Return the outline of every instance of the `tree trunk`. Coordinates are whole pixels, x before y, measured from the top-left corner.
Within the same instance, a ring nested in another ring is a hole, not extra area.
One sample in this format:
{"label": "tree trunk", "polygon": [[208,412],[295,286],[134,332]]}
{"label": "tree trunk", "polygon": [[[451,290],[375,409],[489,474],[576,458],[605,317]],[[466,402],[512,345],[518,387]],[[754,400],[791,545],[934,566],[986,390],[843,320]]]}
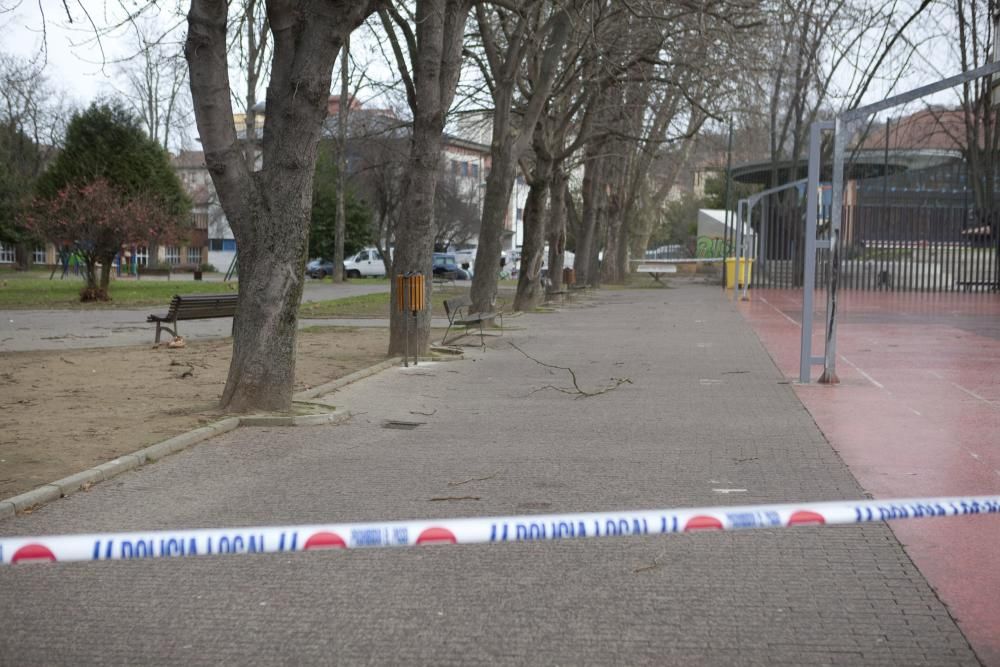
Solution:
{"label": "tree trunk", "polygon": [[390,277],[391,305],[396,303],[397,293],[396,274],[423,273],[425,284],[425,301],[415,320],[410,312],[401,313],[393,306],[391,312],[389,355],[400,355],[408,352],[412,355],[425,353],[429,344],[431,318],[430,303],[432,288],[431,273],[434,238],[435,234],[434,203],[441,152],[441,135],[443,126],[436,123],[415,122],[408,166],[404,176],[403,195],[399,225],[396,234],[396,245],[393,263],[394,276]]}
{"label": "tree trunk", "polygon": [[321,127],[326,116],[334,61],[346,36],[376,9],[377,1],[354,2],[347,0],[312,0],[294,4],[273,2],[268,4],[268,20],[274,43],[262,146],[262,168],[258,171],[245,158],[236,133],[229,87],[227,48],[228,3],[224,0],[191,0],[185,53],[189,66],[195,114],[207,166],[239,248],[239,303],[234,325],[233,353],[221,407],[240,412],[255,410],[288,410],[291,406],[295,372],[297,314],[303,286],[312,187]]}
{"label": "tree trunk", "polygon": [[101,268],[100,285],[97,296],[98,300],[105,301],[110,300],[109,288],[111,271],[114,255],[102,257]]}
{"label": "tree trunk", "polygon": [[479,312],[490,312],[497,288],[497,278],[500,268],[501,242],[505,219],[508,213],[510,197],[516,176],[517,163],[516,158],[506,151],[493,150],[491,171],[486,184],[478,246],[476,256],[476,263],[470,295],[473,302],[473,308]]}
{"label": "tree trunk", "polygon": [[495,83],[493,94],[495,112],[491,148],[491,172],[487,182],[471,296],[474,308],[480,312],[490,312],[496,292],[500,266],[503,226],[516,174],[517,161],[528,147],[543,112],[559,68],[560,57],[571,27],[569,15],[564,9],[553,14],[549,23],[551,29],[546,47],[542,53],[530,96],[521,116],[518,132],[512,127],[512,102],[515,83],[525,51],[519,47],[520,39],[530,39],[530,32],[519,22],[517,35],[509,45],[502,63],[497,62],[499,55],[492,41],[486,33],[488,29],[481,17],[480,30],[491,52],[490,62],[497,66],[494,71]]}
{"label": "tree trunk", "polygon": [[[453,101],[461,69],[463,35],[471,4],[465,0],[417,0],[415,16],[415,53],[411,53],[414,70],[408,95],[414,117],[409,159],[404,179],[400,218],[396,234],[397,241],[393,269],[395,274],[417,272],[424,274],[426,301],[414,324],[412,315],[391,309],[389,355],[425,353],[429,345],[431,318],[430,308],[433,243],[435,234],[434,205],[441,155],[442,137],[447,113]],[[393,278],[391,284],[391,304],[396,302],[396,282]]]}
{"label": "tree trunk", "polygon": [[536,160],[535,169],[529,182],[529,191],[525,205],[523,222],[524,226],[521,265],[514,305],[514,309],[520,311],[529,310],[535,307],[542,297],[541,282],[541,272],[545,233],[545,209],[548,190],[548,174],[551,169],[551,163],[547,163],[543,160]]}
{"label": "tree trunk", "polygon": [[334,267],[331,278],[334,283],[339,283],[343,281],[344,273],[344,249],[346,226],[346,192],[348,161],[347,156],[347,134],[349,85],[348,66],[350,46],[349,35],[345,40],[342,51],[341,66],[341,89],[338,113],[338,166],[337,207],[335,229],[335,239],[333,263]]}
{"label": "tree trunk", "polygon": [[591,284],[592,269],[596,263],[597,222],[598,218],[597,211],[599,195],[600,173],[602,161],[599,156],[600,146],[596,143],[588,144],[582,187],[582,214],[579,234],[577,238],[575,268],[580,282]]}
{"label": "tree trunk", "polygon": [[27,241],[22,241],[15,244],[15,251],[16,271],[26,271],[30,269],[32,257],[31,247]]}
{"label": "tree trunk", "polygon": [[565,196],[567,179],[560,166],[552,170],[552,176],[549,182],[550,201],[547,231],[549,250],[548,262],[550,283],[548,291],[555,292],[563,290],[562,274],[564,263],[564,257],[566,236]]}
{"label": "tree trunk", "polygon": [[624,225],[623,210],[620,201],[620,193],[616,189],[609,198],[607,209],[607,226],[601,274],[602,282],[617,284],[624,282],[624,271],[620,264],[621,254],[620,242]]}
{"label": "tree trunk", "polygon": [[81,301],[90,301],[97,300],[99,292],[98,278],[96,271],[96,264],[97,260],[90,254],[84,255],[83,269],[85,273],[84,277],[86,285],[81,292]]}
{"label": "tree trunk", "polygon": [[239,412],[254,410],[287,410],[290,406],[295,373],[295,355],[297,335],[297,314],[303,288],[304,276],[301,268],[307,249],[309,217],[305,207],[293,207],[289,210],[278,209],[261,215],[258,224],[269,232],[270,243],[260,241],[240,247],[238,255],[239,280],[239,301],[234,323],[233,352],[222,403],[230,409]]}

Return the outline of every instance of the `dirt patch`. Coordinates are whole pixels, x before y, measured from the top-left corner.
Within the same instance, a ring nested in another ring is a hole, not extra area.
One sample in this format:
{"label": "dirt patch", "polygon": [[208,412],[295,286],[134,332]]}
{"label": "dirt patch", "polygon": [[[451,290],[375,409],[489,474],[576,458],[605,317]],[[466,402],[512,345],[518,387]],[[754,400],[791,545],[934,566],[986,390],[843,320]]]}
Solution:
{"label": "dirt patch", "polygon": [[[226,416],[216,408],[226,380],[231,352],[231,340],[189,341],[184,349],[126,347],[44,352],[4,353],[0,381],[0,498],[5,498],[102,463]],[[299,333],[295,390],[300,391],[341,377],[384,360],[388,344],[388,330],[330,328]]]}

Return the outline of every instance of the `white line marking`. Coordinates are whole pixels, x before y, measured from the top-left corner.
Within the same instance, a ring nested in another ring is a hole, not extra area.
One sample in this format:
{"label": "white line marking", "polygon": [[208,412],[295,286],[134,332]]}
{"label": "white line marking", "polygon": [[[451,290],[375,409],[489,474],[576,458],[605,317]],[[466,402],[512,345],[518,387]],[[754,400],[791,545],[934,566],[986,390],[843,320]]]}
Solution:
{"label": "white line marking", "polygon": [[856,370],[865,378],[871,383],[875,386],[880,389],[885,390],[885,386],[877,381],[870,375],[864,371],[858,366],[843,355],[839,355],[842,360]]}
{"label": "white line marking", "polygon": [[748,489],[742,488],[713,488],[713,492],[721,494],[742,493],[746,493]]}
{"label": "white line marking", "polygon": [[996,401],[991,400],[979,394],[972,390],[966,388],[959,384],[955,382],[950,382],[953,386],[965,393],[978,400],[991,406],[996,407]]}
{"label": "white line marking", "polygon": [[801,328],[801,324],[786,314],[778,308],[769,302],[766,298],[762,297],[758,297],[759,299],[773,309],[779,314],[794,325]]}

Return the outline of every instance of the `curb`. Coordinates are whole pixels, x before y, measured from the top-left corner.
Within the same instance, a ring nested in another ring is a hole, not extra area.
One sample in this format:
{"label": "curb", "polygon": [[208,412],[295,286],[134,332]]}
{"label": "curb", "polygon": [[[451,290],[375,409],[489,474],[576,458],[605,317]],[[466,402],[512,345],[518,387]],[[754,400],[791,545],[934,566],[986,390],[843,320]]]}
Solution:
{"label": "curb", "polygon": [[391,367],[396,364],[402,361],[402,357],[392,357],[371,367],[360,370],[338,379],[298,393],[293,395],[293,400],[301,400],[315,397],[329,393],[347,385]]}
{"label": "curb", "polygon": [[[87,490],[96,483],[109,480],[125,472],[159,460],[216,436],[232,431],[239,427],[281,426],[288,427],[325,425],[343,423],[352,415],[344,409],[318,414],[294,416],[266,415],[251,415],[227,418],[181,434],[129,454],[123,455],[105,463],[8,498],[0,499],[0,521],[83,490]],[[377,373],[401,362],[402,358],[394,357],[375,365],[305,391],[293,395],[294,402],[317,397]]]}

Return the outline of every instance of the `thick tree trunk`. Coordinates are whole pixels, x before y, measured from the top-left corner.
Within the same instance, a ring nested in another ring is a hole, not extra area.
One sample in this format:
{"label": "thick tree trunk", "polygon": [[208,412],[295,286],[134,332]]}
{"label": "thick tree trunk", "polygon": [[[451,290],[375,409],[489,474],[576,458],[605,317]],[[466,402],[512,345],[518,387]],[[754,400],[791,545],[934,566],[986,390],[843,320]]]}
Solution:
{"label": "thick tree trunk", "polygon": [[304,206],[288,211],[278,210],[259,220],[260,228],[269,230],[270,243],[258,242],[239,249],[239,301],[234,325],[233,352],[222,403],[230,409],[239,412],[254,410],[286,410],[290,405],[295,373],[295,355],[297,335],[297,315],[303,287],[304,275],[301,269],[307,248],[309,218]]}
{"label": "thick tree trunk", "polygon": [[546,226],[549,250],[548,262],[550,283],[548,288],[552,292],[557,292],[563,289],[562,275],[563,271],[566,236],[565,196],[566,188],[566,176],[560,167],[556,167],[553,171],[549,184],[550,200],[548,222]]}
{"label": "thick tree trunk", "polygon": [[552,164],[537,159],[524,210],[524,235],[522,249],[521,266],[513,309],[521,311],[533,309],[542,298],[541,272],[545,233],[545,210],[548,191],[548,174]]}
{"label": "thick tree trunk", "polygon": [[431,319],[430,302],[432,287],[431,273],[434,238],[435,234],[434,203],[441,152],[442,126],[436,123],[417,122],[414,127],[410,158],[404,179],[400,221],[397,228],[395,253],[393,261],[393,275],[390,280],[391,303],[395,304],[397,297],[396,275],[416,273],[424,274],[426,301],[414,320],[411,312],[398,312],[393,304],[391,315],[389,355],[401,355],[407,352],[412,355],[425,353],[429,344]]}
{"label": "thick tree trunk", "polygon": [[191,0],[185,53],[189,66],[195,114],[207,166],[239,247],[239,303],[234,328],[233,354],[221,407],[236,411],[290,409],[294,384],[297,312],[302,290],[312,184],[320,132],[326,115],[334,61],[346,36],[380,5],[379,1],[309,0],[299,3],[268,2],[268,21],[274,41],[270,83],[267,94],[261,170],[245,158],[235,130],[228,75],[227,44],[228,3],[224,0]]}

